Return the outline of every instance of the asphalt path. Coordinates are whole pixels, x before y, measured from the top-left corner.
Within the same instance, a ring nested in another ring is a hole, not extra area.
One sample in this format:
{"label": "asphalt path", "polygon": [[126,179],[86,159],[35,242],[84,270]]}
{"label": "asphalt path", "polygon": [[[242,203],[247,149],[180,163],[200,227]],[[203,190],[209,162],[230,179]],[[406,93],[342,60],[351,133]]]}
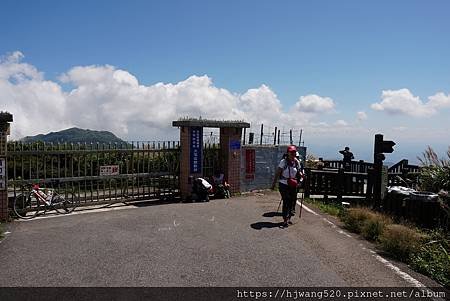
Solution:
{"label": "asphalt path", "polygon": [[278,227],[282,219],[276,212],[280,194],[273,192],[253,194],[205,203],[178,203],[159,205],[128,206],[109,209],[85,211],[67,215],[10,223],[7,227],[8,234],[0,244],[0,286],[107,286],[282,286],[351,286],[408,287],[417,285],[436,286],[433,281],[412,271],[405,265],[380,256],[374,246],[359,238],[342,230],[338,222],[331,217],[304,210],[301,219],[295,216],[293,225],[284,230]]}

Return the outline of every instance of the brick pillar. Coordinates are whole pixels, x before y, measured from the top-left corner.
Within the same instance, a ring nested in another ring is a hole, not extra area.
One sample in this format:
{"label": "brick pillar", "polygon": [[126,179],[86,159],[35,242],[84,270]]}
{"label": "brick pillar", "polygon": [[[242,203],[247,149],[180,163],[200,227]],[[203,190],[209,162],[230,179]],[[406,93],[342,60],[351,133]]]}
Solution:
{"label": "brick pillar", "polygon": [[226,177],[231,187],[230,189],[232,193],[240,192],[240,176],[241,158],[240,141],[241,143],[242,128],[221,128],[220,131],[221,159],[221,166]]}
{"label": "brick pillar", "polygon": [[3,221],[8,219],[8,203],[7,180],[7,162],[6,158],[7,146],[7,135],[9,135],[9,122],[12,122],[12,115],[6,112],[0,112],[0,220]]}
{"label": "brick pillar", "polygon": [[[180,144],[181,148],[180,167],[180,191],[182,200],[186,200],[187,198],[191,196],[192,184],[189,179],[191,175],[194,179],[202,176],[202,173],[197,173],[191,174],[190,158],[191,140],[191,132],[189,127],[180,127]],[[201,154],[201,158],[203,159],[203,154]]]}

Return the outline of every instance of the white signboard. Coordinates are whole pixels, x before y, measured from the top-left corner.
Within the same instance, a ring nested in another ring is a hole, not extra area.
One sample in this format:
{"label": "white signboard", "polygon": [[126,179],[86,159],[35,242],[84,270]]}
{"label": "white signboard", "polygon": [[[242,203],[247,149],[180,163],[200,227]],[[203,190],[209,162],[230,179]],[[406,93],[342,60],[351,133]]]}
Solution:
{"label": "white signboard", "polygon": [[119,175],[119,165],[110,165],[106,166],[100,166],[100,176],[108,176]]}
{"label": "white signboard", "polygon": [[5,162],[6,162],[5,158],[0,158],[0,190],[5,190],[6,188],[6,166]]}

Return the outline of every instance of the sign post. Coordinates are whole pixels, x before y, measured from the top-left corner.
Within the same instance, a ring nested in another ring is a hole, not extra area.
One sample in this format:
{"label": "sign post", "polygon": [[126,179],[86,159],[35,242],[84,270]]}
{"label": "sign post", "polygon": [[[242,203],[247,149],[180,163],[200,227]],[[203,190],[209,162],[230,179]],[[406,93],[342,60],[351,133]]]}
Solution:
{"label": "sign post", "polygon": [[376,134],[374,144],[374,171],[373,176],[374,178],[373,195],[376,209],[377,208],[381,207],[382,201],[385,196],[386,192],[386,188],[388,180],[387,168],[383,164],[385,157],[384,153],[391,153],[394,151],[393,147],[396,143],[392,141],[385,141],[382,134]]}

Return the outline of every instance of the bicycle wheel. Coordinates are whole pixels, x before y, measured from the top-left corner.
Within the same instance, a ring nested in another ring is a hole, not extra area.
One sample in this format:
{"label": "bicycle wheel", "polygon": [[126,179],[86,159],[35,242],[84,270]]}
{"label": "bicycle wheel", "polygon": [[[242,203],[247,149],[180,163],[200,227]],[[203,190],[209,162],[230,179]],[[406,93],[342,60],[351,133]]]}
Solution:
{"label": "bicycle wheel", "polygon": [[19,218],[26,219],[30,219],[36,216],[37,216],[41,206],[40,202],[32,192],[31,192],[27,195],[21,194],[17,196],[14,200],[14,204],[13,208],[14,212]]}
{"label": "bicycle wheel", "polygon": [[65,214],[73,212],[76,207],[79,203],[79,199],[78,196],[71,191],[66,191],[59,193],[61,192],[54,191],[54,194],[51,202],[53,207],[58,213]]}

